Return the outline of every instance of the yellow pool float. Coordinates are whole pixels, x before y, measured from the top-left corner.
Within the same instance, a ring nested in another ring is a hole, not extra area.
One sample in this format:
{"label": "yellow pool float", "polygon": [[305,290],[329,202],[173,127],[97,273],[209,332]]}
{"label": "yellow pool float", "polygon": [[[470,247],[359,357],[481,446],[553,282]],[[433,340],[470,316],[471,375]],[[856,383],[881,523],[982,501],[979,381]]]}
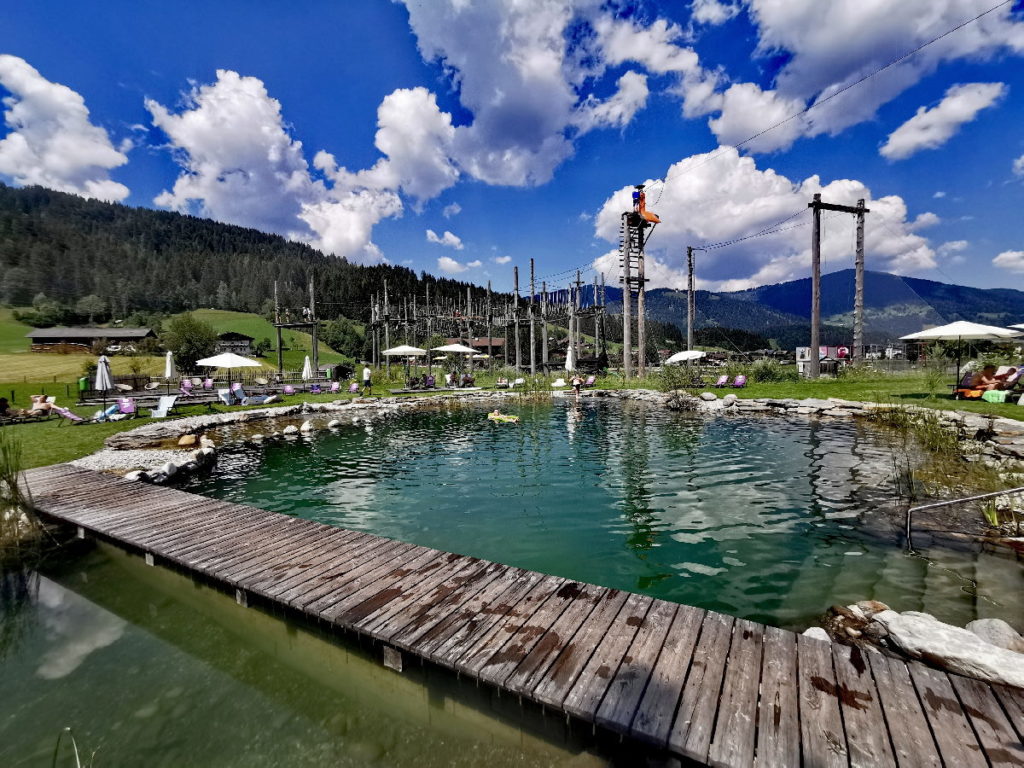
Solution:
{"label": "yellow pool float", "polygon": [[488,413],[487,419],[492,421],[506,423],[519,423],[520,420],[518,416],[504,414],[496,412]]}

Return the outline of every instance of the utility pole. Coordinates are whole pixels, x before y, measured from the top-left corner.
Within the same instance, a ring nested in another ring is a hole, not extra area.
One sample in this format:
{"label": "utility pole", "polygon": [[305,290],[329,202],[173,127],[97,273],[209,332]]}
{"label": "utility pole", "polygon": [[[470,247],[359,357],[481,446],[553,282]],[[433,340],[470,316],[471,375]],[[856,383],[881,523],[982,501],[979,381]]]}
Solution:
{"label": "utility pole", "polygon": [[312,365],[315,379],[319,376],[318,322],[316,310],[314,278],[311,273],[309,280],[310,308],[310,320],[312,324],[311,334],[312,352]]}
{"label": "utility pole", "polygon": [[541,325],[542,347],[542,367],[545,373],[549,373],[549,357],[547,316],[548,310],[548,296],[546,286],[546,281],[542,281],[542,292]]}
{"label": "utility pole", "polygon": [[632,374],[632,348],[631,327],[632,323],[631,310],[632,299],[631,294],[631,257],[628,233],[628,218],[630,214],[624,213],[622,217],[621,244],[620,255],[622,263],[623,339],[623,352],[624,376],[628,379]]}
{"label": "utility pole", "polygon": [[575,325],[573,337],[575,345],[574,351],[575,355],[575,361],[578,365],[582,346],[581,331],[581,289],[582,285],[581,278],[581,273],[577,269],[576,276],[574,302],[574,309]]}
{"label": "utility pole", "polygon": [[493,316],[492,311],[492,295],[491,282],[489,279],[487,283],[486,302],[487,346],[488,366],[488,371],[493,370],[492,335]]}
{"label": "utility pole", "polygon": [[820,375],[820,238],[821,210],[827,210],[853,214],[857,217],[857,235],[855,265],[854,339],[853,344],[854,363],[862,360],[863,348],[863,301],[864,259],[864,215],[871,211],[865,207],[863,199],[859,200],[857,206],[848,206],[821,202],[821,194],[814,194],[812,202],[807,205],[812,209],[812,303],[810,343],[811,351],[807,377],[814,379]]}
{"label": "utility pole", "polygon": [[279,374],[283,374],[283,347],[282,330],[280,326],[280,309],[278,287],[278,281],[274,280],[274,287],[275,319],[277,347],[277,356],[278,370]]}
{"label": "utility pole", "polygon": [[607,331],[605,323],[606,321],[606,302],[605,275],[602,271],[601,275],[600,294],[600,316],[599,320],[600,338],[600,350],[599,355],[607,356]]}
{"label": "utility pole", "polygon": [[432,308],[430,304],[430,287],[429,282],[425,283],[426,299],[425,314],[426,312],[426,334],[425,345],[427,354],[428,368],[428,375],[432,375],[432,354],[429,348],[429,344],[432,337]]}
{"label": "utility pole", "polygon": [[638,254],[637,275],[638,294],[637,299],[637,321],[638,331],[637,335],[638,345],[638,376],[642,378],[645,374],[646,362],[646,339],[645,316],[645,260],[642,248]]}
{"label": "utility pole", "polygon": [[856,206],[858,210],[856,218],[855,290],[854,317],[852,358],[855,365],[863,362],[864,356],[864,331],[863,327],[864,315],[864,253],[865,199],[859,199]]}
{"label": "utility pole", "polygon": [[[384,280],[384,305],[383,309],[384,327],[384,339],[385,349],[390,349],[390,308],[388,300],[388,293],[387,280]],[[390,377],[390,371],[391,355],[386,355],[386,369],[388,377]]]}
{"label": "utility pole", "polygon": [[687,350],[692,350],[694,346],[695,301],[694,288],[694,248],[687,245],[688,279],[687,304]]}
{"label": "utility pole", "polygon": [[515,365],[517,372],[522,371],[522,359],[520,343],[519,314],[519,282],[518,267],[514,265],[514,298],[513,315],[512,319],[514,326],[515,360]]}
{"label": "utility pole", "polygon": [[535,291],[535,279],[534,258],[530,257],[530,288],[529,311],[529,321],[530,367],[531,377],[536,377],[536,359],[534,301]]}

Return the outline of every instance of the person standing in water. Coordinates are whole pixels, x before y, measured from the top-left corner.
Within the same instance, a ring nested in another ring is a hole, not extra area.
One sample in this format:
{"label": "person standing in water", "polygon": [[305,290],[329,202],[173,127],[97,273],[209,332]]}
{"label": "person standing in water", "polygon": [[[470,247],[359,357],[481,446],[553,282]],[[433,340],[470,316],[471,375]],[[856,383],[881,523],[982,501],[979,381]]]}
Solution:
{"label": "person standing in water", "polygon": [[364,364],[363,375],[363,395],[372,395],[372,373],[368,365]]}
{"label": "person standing in water", "polygon": [[583,381],[582,377],[578,374],[574,374],[571,380],[571,385],[578,401],[579,397],[580,398]]}

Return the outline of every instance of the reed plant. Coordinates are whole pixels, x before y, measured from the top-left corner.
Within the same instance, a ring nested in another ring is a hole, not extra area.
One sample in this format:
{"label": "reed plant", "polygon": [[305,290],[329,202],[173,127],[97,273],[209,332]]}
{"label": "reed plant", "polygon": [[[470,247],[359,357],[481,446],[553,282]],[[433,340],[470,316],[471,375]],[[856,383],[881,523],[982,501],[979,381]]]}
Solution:
{"label": "reed plant", "polygon": [[0,564],[16,562],[36,551],[42,534],[42,527],[31,508],[31,499],[27,488],[22,481],[23,451],[20,440],[11,428],[2,428],[0,432]]}

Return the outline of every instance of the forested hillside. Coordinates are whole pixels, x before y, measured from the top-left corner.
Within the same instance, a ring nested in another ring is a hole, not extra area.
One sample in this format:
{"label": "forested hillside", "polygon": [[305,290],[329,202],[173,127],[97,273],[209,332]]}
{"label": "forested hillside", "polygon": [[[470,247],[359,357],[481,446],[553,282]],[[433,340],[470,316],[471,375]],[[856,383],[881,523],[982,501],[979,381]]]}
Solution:
{"label": "forested hillside", "polygon": [[[122,318],[137,310],[167,313],[202,307],[264,313],[273,296],[274,280],[278,281],[282,305],[297,308],[308,303],[306,285],[311,274],[316,278],[319,316],[329,318],[341,315],[360,320],[367,314],[370,294],[380,291],[386,279],[393,296],[422,294],[428,282],[433,296],[465,300],[467,283],[417,274],[411,270],[392,265],[358,266],[275,235],[180,214],[111,204],[35,187],[17,189],[0,184],[0,302],[21,306],[29,305],[40,294],[69,306],[88,296],[98,296],[108,311]],[[483,296],[483,289],[473,286],[473,296]]]}

